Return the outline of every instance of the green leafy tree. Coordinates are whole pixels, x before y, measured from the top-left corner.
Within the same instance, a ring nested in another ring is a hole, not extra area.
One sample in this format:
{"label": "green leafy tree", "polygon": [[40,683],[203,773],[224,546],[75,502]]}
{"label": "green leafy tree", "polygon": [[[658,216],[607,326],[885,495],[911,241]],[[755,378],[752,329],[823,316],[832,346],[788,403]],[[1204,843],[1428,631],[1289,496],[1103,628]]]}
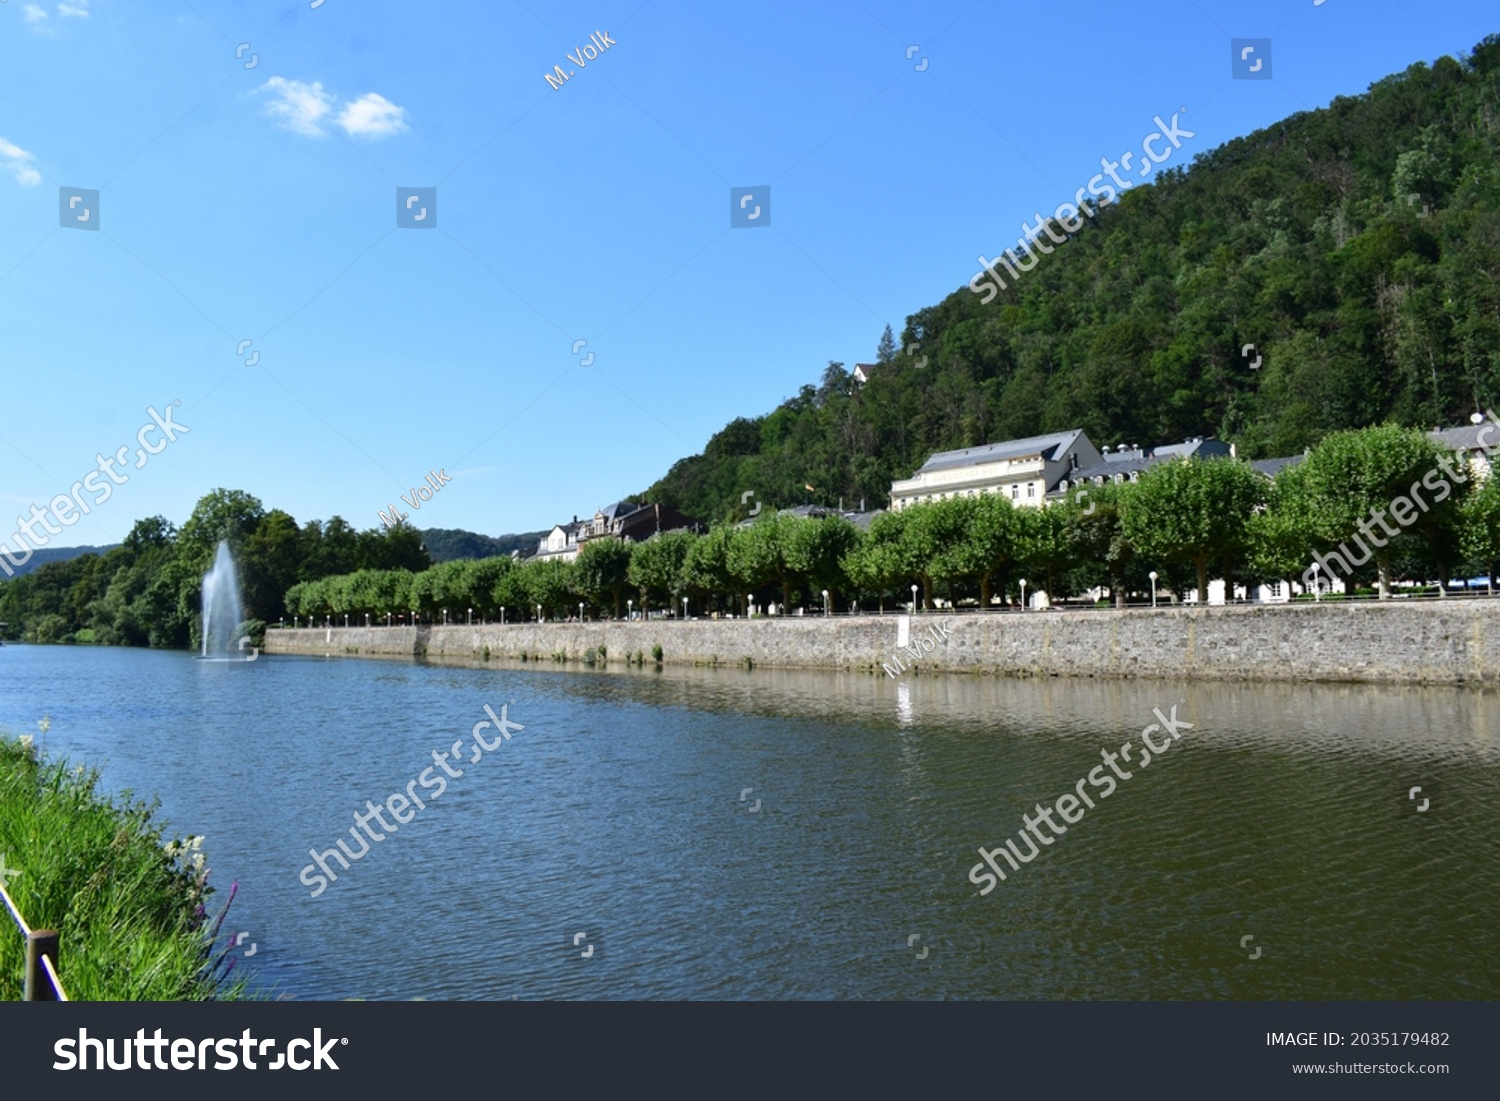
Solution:
{"label": "green leafy tree", "polygon": [[676,531],[655,535],[644,541],[631,545],[631,561],[627,573],[628,581],[639,593],[642,614],[648,612],[654,600],[658,605],[667,604],[678,589],[680,574],[691,546],[698,536],[686,531]]}
{"label": "green leafy tree", "polygon": [[[1356,547],[1363,548],[1362,562],[1375,557],[1381,598],[1388,598],[1391,581],[1392,540],[1402,531],[1399,517],[1394,527],[1388,520],[1398,497],[1410,508],[1416,500],[1428,508],[1411,510],[1417,517],[1429,512],[1432,522],[1447,523],[1457,511],[1462,485],[1443,473],[1446,468],[1458,472],[1451,452],[1419,430],[1387,426],[1333,433],[1314,448],[1300,467],[1308,499],[1306,510],[1314,537],[1324,545],[1345,544],[1353,555]],[[1449,489],[1445,495],[1435,487],[1445,482]],[[1435,475],[1432,486],[1422,480]]]}
{"label": "green leafy tree", "polygon": [[583,545],[575,562],[577,587],[590,602],[602,607],[607,604],[612,608],[612,614],[618,618],[623,604],[623,594],[629,583],[628,573],[632,557],[631,548],[619,540],[607,537],[589,540]]}
{"label": "green leafy tree", "polygon": [[1198,602],[1207,604],[1210,562],[1223,562],[1226,591],[1232,582],[1231,564],[1250,551],[1248,527],[1252,512],[1264,503],[1267,488],[1263,478],[1247,465],[1227,458],[1212,458],[1204,460],[1173,460],[1156,465],[1142,474],[1124,517],[1125,535],[1143,556],[1168,564],[1184,561],[1191,562],[1196,570]]}

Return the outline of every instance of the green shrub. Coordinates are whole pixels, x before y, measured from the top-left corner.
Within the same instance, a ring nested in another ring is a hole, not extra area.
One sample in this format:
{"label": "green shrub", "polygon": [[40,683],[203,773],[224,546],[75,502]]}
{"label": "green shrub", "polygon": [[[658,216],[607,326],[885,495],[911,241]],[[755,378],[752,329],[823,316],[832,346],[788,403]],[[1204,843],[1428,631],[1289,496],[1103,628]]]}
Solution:
{"label": "green shrub", "polygon": [[663,652],[660,644],[655,644],[652,649],[652,656],[655,662],[659,664],[663,662]]}

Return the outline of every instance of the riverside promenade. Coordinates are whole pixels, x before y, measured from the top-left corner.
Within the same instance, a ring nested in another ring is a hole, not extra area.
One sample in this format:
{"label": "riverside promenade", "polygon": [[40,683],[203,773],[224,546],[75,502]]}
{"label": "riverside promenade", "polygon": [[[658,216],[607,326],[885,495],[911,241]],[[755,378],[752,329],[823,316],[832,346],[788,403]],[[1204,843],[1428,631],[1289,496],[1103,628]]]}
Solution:
{"label": "riverside promenade", "polygon": [[270,628],[265,635],[265,653],[328,656],[419,657],[432,662],[583,662],[591,657],[600,665],[622,665],[640,655],[648,665],[659,645],[663,664],[853,670],[883,677],[900,657],[899,676],[961,673],[1010,676],[1142,677],[1228,680],[1500,685],[1500,599],[1455,599],[1106,610],[918,613],[910,618],[910,642],[935,636],[926,628],[941,623],[944,639],[917,657],[898,647],[899,614],[735,619],[561,622],[446,626]]}

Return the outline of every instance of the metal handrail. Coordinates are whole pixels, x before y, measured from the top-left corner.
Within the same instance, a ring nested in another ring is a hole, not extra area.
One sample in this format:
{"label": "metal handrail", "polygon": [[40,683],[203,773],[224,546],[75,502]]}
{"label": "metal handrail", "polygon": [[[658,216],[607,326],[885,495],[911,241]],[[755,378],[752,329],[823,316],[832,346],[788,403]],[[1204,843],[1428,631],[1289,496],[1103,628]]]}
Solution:
{"label": "metal handrail", "polygon": [[[0,885],[0,899],[26,938],[26,973],[27,977],[24,1000],[35,1001],[49,1000],[70,1001],[51,956],[57,951],[59,938],[56,933],[46,930],[33,930],[26,922],[17,905],[3,885]],[[39,978],[46,980],[56,999],[39,998],[35,980]]]}

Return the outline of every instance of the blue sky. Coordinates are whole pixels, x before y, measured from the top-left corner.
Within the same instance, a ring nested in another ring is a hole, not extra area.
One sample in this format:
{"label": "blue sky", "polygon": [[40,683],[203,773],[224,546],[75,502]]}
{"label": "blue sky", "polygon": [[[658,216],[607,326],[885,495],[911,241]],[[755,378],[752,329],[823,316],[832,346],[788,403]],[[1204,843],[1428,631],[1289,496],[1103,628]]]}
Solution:
{"label": "blue sky", "polygon": [[[1317,108],[1418,61],[1463,52],[1500,27],[1493,2],[1159,2],[1066,8],[1041,2],[845,0],[757,3],[322,0],[5,0],[0,18],[0,541],[13,530],[9,516],[46,504],[135,436],[153,406],[189,428],[50,546],[116,542],[144,515],[184,521],[200,496],[218,486],[245,490],[303,520],[339,515],[365,529],[394,501],[419,525],[499,533],[541,529],[644,488],[735,416],[763,414],[819,376],[828,360],[869,361],[882,330],[960,287],[1038,211],[1048,213],[1175,111],[1194,132],[1166,167],[1298,111]],[[1230,38],[1271,38],[1273,80],[1231,80]],[[770,184],[770,225],[730,229],[731,188]],[[397,228],[397,187],[437,187],[435,228]],[[98,232],[60,227],[61,187],[99,190]],[[417,511],[398,500],[437,468],[453,479]],[[574,75],[556,90],[542,77],[559,65]]]}

